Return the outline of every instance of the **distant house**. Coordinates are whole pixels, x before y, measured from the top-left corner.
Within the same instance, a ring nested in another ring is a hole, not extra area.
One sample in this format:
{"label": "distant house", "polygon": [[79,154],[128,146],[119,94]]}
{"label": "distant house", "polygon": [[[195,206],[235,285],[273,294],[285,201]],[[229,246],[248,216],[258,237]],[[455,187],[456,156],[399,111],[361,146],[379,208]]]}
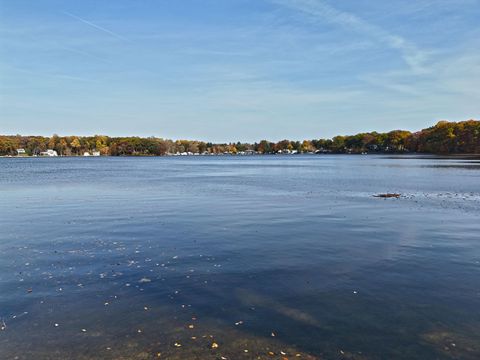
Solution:
{"label": "distant house", "polygon": [[25,155],[26,153],[25,149],[21,148],[16,150],[17,151],[17,155],[20,156]]}
{"label": "distant house", "polygon": [[89,152],[84,152],[83,156],[86,157],[91,156]]}
{"label": "distant house", "polygon": [[47,156],[54,157],[58,156],[58,154],[55,150],[49,149],[47,151],[43,152],[40,153],[41,156]]}
{"label": "distant house", "polygon": [[92,157],[93,156],[97,157],[100,156],[100,151],[93,151],[92,153]]}

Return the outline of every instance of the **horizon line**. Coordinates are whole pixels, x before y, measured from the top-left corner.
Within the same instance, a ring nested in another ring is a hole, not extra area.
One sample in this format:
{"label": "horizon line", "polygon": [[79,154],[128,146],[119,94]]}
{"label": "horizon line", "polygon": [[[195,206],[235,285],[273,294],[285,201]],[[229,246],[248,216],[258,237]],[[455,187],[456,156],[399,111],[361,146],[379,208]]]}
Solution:
{"label": "horizon line", "polygon": [[321,139],[328,140],[338,136],[354,136],[360,134],[365,134],[374,133],[385,134],[396,131],[406,131],[414,134],[435,126],[442,122],[453,123],[459,123],[471,121],[480,121],[480,119],[470,118],[471,119],[457,121],[439,120],[434,124],[420,129],[415,130],[401,129],[399,128],[386,131],[376,131],[378,130],[363,131],[352,134],[339,134],[329,137],[313,137],[300,140],[290,139],[287,136],[278,140],[270,140],[267,138],[263,138],[259,140],[240,141],[240,140],[219,141],[183,138],[175,138],[166,136],[148,135],[110,135],[103,133],[80,135],[73,134],[69,135],[62,135],[55,133],[48,135],[35,134],[25,135],[17,133],[18,134],[0,134],[0,136],[9,137],[14,137],[18,136],[25,137],[43,137],[50,138],[54,136],[63,137],[78,137],[83,138],[88,137],[105,136],[111,138],[151,138],[175,141],[194,141],[207,143],[218,144],[247,143],[260,143],[261,141],[276,142],[287,140],[292,141],[315,140]]}

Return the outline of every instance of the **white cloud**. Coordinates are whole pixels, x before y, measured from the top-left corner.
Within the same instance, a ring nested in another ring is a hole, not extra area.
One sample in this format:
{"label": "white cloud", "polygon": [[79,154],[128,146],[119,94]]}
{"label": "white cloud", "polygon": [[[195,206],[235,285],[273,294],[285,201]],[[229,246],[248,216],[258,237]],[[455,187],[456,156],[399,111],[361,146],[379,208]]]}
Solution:
{"label": "white cloud", "polygon": [[337,25],[355,32],[360,33],[392,49],[398,50],[404,60],[409,66],[411,70],[417,73],[423,73],[427,71],[425,64],[428,58],[428,52],[420,49],[413,43],[398,35],[390,33],[386,30],[363,19],[352,13],[339,10],[322,1],[314,0],[271,0],[273,3],[291,8],[304,13],[311,17],[330,24]]}

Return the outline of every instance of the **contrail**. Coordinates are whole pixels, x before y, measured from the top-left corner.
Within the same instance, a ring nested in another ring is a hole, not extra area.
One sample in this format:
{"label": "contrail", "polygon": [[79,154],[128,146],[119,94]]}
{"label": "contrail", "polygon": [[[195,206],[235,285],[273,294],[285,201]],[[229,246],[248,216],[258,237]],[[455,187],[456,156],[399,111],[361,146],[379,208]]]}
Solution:
{"label": "contrail", "polygon": [[120,40],[129,42],[129,40],[120,35],[100,26],[93,23],[73,14],[65,11],[63,13],[70,17],[71,17],[101,31],[106,33]]}

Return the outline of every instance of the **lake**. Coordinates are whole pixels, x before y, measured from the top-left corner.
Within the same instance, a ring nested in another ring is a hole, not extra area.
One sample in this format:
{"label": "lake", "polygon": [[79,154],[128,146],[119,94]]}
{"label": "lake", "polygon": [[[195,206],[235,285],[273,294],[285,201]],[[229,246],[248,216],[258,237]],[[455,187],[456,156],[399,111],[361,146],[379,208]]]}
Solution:
{"label": "lake", "polygon": [[[296,156],[117,158],[0,158],[0,359],[427,359],[480,359],[480,163],[478,159],[419,156],[302,155]],[[372,195],[391,192],[402,194],[401,198],[381,199]]]}

